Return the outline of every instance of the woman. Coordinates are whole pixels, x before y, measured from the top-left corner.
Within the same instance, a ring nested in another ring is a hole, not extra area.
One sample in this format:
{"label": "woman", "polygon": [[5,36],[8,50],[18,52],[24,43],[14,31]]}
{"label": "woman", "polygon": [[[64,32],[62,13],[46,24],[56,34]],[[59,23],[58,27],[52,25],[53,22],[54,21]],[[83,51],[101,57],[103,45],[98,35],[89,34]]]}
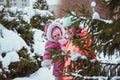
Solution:
{"label": "woman", "polygon": [[[90,33],[89,35],[86,29],[80,29],[79,27],[73,26],[68,26],[65,28],[67,36],[69,39],[69,40],[66,45],[64,49],[65,53],[69,52],[69,55],[72,56],[65,61],[65,66],[66,68],[69,64],[70,66],[71,60],[74,61],[78,60],[75,58],[78,58],[78,56],[75,57],[75,56],[72,58],[73,55],[77,55],[81,56],[85,55],[87,58],[92,59],[96,59],[96,55],[95,52],[91,52],[91,47],[93,43],[92,39],[90,35]],[[73,78],[70,76],[68,77],[64,77],[63,80],[66,80],[70,79],[70,80]],[[75,43],[75,40],[81,40],[77,43]]]}

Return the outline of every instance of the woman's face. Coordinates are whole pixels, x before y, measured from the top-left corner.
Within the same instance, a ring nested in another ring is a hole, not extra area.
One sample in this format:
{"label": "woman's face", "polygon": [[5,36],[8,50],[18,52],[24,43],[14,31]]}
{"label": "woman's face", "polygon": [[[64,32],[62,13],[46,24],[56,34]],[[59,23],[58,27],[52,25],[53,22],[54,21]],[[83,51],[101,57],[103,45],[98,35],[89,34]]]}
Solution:
{"label": "woman's face", "polygon": [[65,30],[68,37],[71,38],[73,37],[76,30],[74,27],[67,27]]}

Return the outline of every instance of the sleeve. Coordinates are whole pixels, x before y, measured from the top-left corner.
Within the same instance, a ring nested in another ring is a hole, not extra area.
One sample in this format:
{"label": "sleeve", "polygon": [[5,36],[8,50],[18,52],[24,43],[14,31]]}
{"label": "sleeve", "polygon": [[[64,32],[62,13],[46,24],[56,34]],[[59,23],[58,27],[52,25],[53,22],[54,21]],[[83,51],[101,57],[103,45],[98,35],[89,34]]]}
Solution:
{"label": "sleeve", "polygon": [[47,50],[45,50],[43,58],[45,60],[47,60],[52,58],[51,53]]}
{"label": "sleeve", "polygon": [[43,60],[48,60],[52,58],[52,56],[50,52],[48,46],[50,46],[46,43],[45,47],[45,51],[43,56]]}

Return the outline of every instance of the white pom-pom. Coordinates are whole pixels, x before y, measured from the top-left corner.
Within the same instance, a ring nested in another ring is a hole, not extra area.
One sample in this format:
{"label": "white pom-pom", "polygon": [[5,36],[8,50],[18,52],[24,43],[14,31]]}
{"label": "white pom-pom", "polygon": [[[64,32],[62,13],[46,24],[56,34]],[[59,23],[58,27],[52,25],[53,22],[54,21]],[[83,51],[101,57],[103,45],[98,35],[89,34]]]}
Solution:
{"label": "white pom-pom", "polygon": [[92,16],[92,19],[100,19],[100,16],[98,12],[94,12]]}
{"label": "white pom-pom", "polygon": [[96,2],[92,1],[94,2],[91,2],[91,7],[95,7],[96,6]]}

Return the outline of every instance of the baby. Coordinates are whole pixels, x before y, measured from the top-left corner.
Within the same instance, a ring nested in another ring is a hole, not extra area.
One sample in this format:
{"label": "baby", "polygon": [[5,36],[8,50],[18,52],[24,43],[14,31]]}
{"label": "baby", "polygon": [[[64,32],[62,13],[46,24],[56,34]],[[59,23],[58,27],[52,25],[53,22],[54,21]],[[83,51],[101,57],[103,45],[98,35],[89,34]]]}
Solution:
{"label": "baby", "polygon": [[[44,67],[48,67],[48,69],[51,65],[53,56],[50,50],[51,49],[58,51],[61,53],[62,52],[61,43],[60,45],[59,40],[63,39],[63,33],[64,35],[63,27],[59,24],[61,23],[55,22],[50,23],[46,24],[45,29],[44,27],[47,38],[47,41],[45,45],[45,50],[43,58],[42,65]],[[61,80],[61,78],[62,74],[57,70],[60,69],[58,70],[63,71],[64,62],[63,64],[64,60],[64,58],[62,58],[54,62],[53,63],[53,75],[55,76],[55,80]]]}

